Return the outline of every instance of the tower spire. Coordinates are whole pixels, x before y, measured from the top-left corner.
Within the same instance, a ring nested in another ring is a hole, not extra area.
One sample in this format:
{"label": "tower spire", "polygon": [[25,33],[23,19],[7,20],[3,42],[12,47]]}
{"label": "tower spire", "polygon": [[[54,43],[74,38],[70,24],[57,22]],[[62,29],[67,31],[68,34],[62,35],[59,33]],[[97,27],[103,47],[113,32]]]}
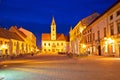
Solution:
{"label": "tower spire", "polygon": [[52,21],[51,25],[56,25],[54,18],[54,15],[52,18]]}
{"label": "tower spire", "polygon": [[55,17],[52,17],[51,30],[51,40],[56,40],[56,24],[54,18]]}

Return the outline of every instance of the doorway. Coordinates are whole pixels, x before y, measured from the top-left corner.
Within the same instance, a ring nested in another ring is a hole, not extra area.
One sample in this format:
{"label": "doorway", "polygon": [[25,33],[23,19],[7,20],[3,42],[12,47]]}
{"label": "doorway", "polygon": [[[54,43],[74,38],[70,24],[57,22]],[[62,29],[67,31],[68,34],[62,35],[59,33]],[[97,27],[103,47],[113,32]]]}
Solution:
{"label": "doorway", "polygon": [[99,44],[98,49],[98,55],[101,56],[101,46]]}

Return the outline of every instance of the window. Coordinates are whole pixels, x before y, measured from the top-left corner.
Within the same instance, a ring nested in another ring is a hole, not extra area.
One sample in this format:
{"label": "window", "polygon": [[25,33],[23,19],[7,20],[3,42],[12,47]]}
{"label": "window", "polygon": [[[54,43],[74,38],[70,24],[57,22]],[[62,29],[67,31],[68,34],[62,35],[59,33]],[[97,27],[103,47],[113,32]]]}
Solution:
{"label": "window", "polygon": [[43,50],[46,51],[46,49]]}
{"label": "window", "polygon": [[86,44],[87,42],[87,37],[85,35],[84,40]]}
{"label": "window", "polygon": [[49,51],[50,53],[50,48]]}
{"label": "window", "polygon": [[117,29],[119,35],[120,32],[120,23],[117,23]]}
{"label": "window", "polygon": [[104,29],[104,37],[106,37],[106,26]]}
{"label": "window", "polygon": [[52,49],[52,52],[55,52],[55,49]]}
{"label": "window", "polygon": [[118,11],[117,11],[116,15],[119,16],[120,14],[120,10]]}
{"label": "window", "polygon": [[56,47],[55,43],[52,43],[52,47]]}
{"label": "window", "polygon": [[16,46],[16,42],[14,42],[14,46]]}
{"label": "window", "polygon": [[100,31],[98,31],[98,40],[100,40]]}
{"label": "window", "polygon": [[89,34],[89,29],[88,32]]}
{"label": "window", "polygon": [[44,43],[44,46],[46,46],[46,43]]}
{"label": "window", "polygon": [[113,19],[113,15],[111,15],[110,18],[111,21]]}
{"label": "window", "polygon": [[59,46],[59,43],[57,43],[57,46]]}
{"label": "window", "polygon": [[6,45],[8,42],[5,42]]}
{"label": "window", "polygon": [[79,34],[79,27],[77,30],[77,34]]}
{"label": "window", "polygon": [[89,42],[89,35],[87,35],[87,42]]}
{"label": "window", "polygon": [[63,46],[63,43],[60,44]]}
{"label": "window", "polygon": [[95,33],[93,33],[93,40],[95,40]]}
{"label": "window", "polygon": [[54,27],[53,30],[54,32]]}
{"label": "window", "polygon": [[2,44],[2,41],[0,41],[0,44]]}
{"label": "window", "polygon": [[55,36],[55,34],[52,35]]}
{"label": "window", "polygon": [[92,32],[90,35],[90,42],[92,42]]}
{"label": "window", "polygon": [[50,43],[47,44],[50,46]]}
{"label": "window", "polygon": [[110,34],[113,35],[114,35],[114,29],[113,25],[110,25]]}
{"label": "window", "polygon": [[92,29],[90,29],[90,32],[92,32]]}

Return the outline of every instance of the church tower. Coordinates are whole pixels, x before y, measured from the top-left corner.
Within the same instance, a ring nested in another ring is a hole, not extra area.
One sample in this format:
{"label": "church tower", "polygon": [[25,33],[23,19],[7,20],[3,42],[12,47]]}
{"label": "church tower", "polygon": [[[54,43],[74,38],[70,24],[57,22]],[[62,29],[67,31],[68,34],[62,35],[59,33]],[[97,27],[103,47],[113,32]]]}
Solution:
{"label": "church tower", "polygon": [[51,40],[56,40],[56,24],[53,16],[51,26]]}

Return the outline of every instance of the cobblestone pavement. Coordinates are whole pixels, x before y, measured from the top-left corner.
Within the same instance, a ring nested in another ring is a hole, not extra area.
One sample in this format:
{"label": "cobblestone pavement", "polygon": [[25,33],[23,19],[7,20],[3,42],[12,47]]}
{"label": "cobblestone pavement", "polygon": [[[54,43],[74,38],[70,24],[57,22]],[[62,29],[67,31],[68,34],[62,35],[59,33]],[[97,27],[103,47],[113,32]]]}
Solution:
{"label": "cobblestone pavement", "polygon": [[3,68],[0,69],[0,80],[120,80],[120,58],[116,58],[100,57],[95,56],[81,57],[77,57],[69,58],[68,56],[64,56],[56,55],[55,56],[51,55],[39,55],[41,56],[36,56],[29,58],[16,60],[6,61],[3,62],[4,64]]}

